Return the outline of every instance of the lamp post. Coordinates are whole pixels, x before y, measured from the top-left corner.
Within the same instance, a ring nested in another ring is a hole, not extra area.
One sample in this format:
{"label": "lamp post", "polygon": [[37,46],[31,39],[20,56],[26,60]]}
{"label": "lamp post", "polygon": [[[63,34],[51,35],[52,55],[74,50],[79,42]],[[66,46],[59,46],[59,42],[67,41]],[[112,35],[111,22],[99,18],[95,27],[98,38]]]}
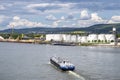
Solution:
{"label": "lamp post", "polygon": [[117,45],[117,32],[115,27],[113,27],[112,31],[113,29],[114,41],[115,39],[114,44],[116,47]]}
{"label": "lamp post", "polygon": [[11,24],[11,38],[12,38],[14,31],[14,26],[15,25]]}

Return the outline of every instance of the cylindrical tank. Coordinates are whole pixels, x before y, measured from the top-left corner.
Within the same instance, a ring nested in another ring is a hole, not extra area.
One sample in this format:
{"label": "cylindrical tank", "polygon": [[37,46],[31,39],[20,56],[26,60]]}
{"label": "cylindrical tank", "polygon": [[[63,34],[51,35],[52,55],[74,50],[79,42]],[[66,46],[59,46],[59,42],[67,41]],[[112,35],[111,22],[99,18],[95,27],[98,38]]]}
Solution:
{"label": "cylindrical tank", "polygon": [[103,41],[107,40],[106,39],[105,34],[99,34],[98,36],[98,40]]}
{"label": "cylindrical tank", "polygon": [[81,42],[81,36],[77,35],[77,42]]}
{"label": "cylindrical tank", "polygon": [[87,41],[87,36],[81,36],[81,43],[86,43]]}
{"label": "cylindrical tank", "polygon": [[46,34],[46,41],[50,41],[54,39],[54,34]]}
{"label": "cylindrical tank", "polygon": [[66,41],[66,34],[62,34],[63,43],[64,42]]}
{"label": "cylindrical tank", "polygon": [[91,42],[97,40],[98,40],[98,35],[96,34],[89,34],[87,38],[87,40]]}
{"label": "cylindrical tank", "polygon": [[63,34],[54,34],[54,39],[52,40],[57,41],[62,41],[63,40],[62,35]]}
{"label": "cylindrical tank", "polygon": [[107,34],[105,35],[107,42],[115,41],[115,35],[113,34]]}
{"label": "cylindrical tank", "polygon": [[76,35],[71,35],[71,42],[76,42],[77,40],[77,39]]}
{"label": "cylindrical tank", "polygon": [[63,40],[66,42],[71,42],[71,35],[67,34],[65,39]]}

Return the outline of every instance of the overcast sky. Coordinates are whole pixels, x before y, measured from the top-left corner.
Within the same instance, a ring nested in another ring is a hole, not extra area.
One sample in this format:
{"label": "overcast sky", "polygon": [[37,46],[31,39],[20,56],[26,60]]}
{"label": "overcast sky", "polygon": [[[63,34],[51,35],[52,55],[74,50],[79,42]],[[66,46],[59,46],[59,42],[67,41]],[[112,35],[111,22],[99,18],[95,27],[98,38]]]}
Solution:
{"label": "overcast sky", "polygon": [[1,30],[13,27],[16,28],[23,28],[40,27],[87,27],[96,24],[103,24],[116,23],[120,23],[120,0],[0,0],[0,30]]}

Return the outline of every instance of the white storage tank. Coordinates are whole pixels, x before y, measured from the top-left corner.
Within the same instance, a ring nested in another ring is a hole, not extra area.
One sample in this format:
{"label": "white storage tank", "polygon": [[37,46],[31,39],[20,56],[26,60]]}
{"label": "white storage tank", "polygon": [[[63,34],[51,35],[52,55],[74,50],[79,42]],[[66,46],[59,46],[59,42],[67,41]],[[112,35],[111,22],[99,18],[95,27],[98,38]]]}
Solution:
{"label": "white storage tank", "polygon": [[71,35],[67,34],[64,39],[64,42],[71,42]]}
{"label": "white storage tank", "polygon": [[79,35],[77,35],[77,42],[81,42],[81,36]]}
{"label": "white storage tank", "polygon": [[66,34],[62,34],[62,38],[65,43],[67,36],[66,38],[67,35]]}
{"label": "white storage tank", "polygon": [[46,34],[46,41],[52,41],[50,40],[57,41],[62,41],[62,34]]}
{"label": "white storage tank", "polygon": [[77,42],[77,38],[76,35],[71,35],[71,42]]}
{"label": "white storage tank", "polygon": [[50,41],[54,39],[54,34],[46,34],[46,41]]}
{"label": "white storage tank", "polygon": [[98,40],[103,41],[107,40],[106,39],[105,34],[99,34],[98,36]]}
{"label": "white storage tank", "polygon": [[87,40],[91,42],[97,40],[98,40],[98,35],[96,34],[89,34],[87,38]]}
{"label": "white storage tank", "polygon": [[63,34],[54,34],[54,39],[52,40],[57,41],[62,41],[63,40],[62,35]]}
{"label": "white storage tank", "polygon": [[81,43],[86,43],[87,41],[87,36],[81,36]]}
{"label": "white storage tank", "polygon": [[115,41],[115,35],[111,34],[107,34],[105,35],[107,42]]}

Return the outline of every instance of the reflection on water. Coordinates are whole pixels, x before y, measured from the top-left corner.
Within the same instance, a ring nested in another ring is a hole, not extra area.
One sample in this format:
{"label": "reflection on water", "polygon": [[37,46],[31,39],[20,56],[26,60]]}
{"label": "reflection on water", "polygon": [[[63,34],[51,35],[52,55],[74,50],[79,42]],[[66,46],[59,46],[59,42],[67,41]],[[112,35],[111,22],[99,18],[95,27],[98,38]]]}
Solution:
{"label": "reflection on water", "polygon": [[[119,65],[120,57],[120,49],[118,48],[97,47],[90,47],[72,46],[60,46],[42,45],[28,44],[10,43],[0,43],[0,80],[84,80],[82,79],[89,80],[120,80],[120,63]],[[69,59],[72,63],[76,65],[76,69],[75,72],[63,72],[56,69],[52,66],[48,64],[49,60],[50,57],[54,55],[62,57]]]}

